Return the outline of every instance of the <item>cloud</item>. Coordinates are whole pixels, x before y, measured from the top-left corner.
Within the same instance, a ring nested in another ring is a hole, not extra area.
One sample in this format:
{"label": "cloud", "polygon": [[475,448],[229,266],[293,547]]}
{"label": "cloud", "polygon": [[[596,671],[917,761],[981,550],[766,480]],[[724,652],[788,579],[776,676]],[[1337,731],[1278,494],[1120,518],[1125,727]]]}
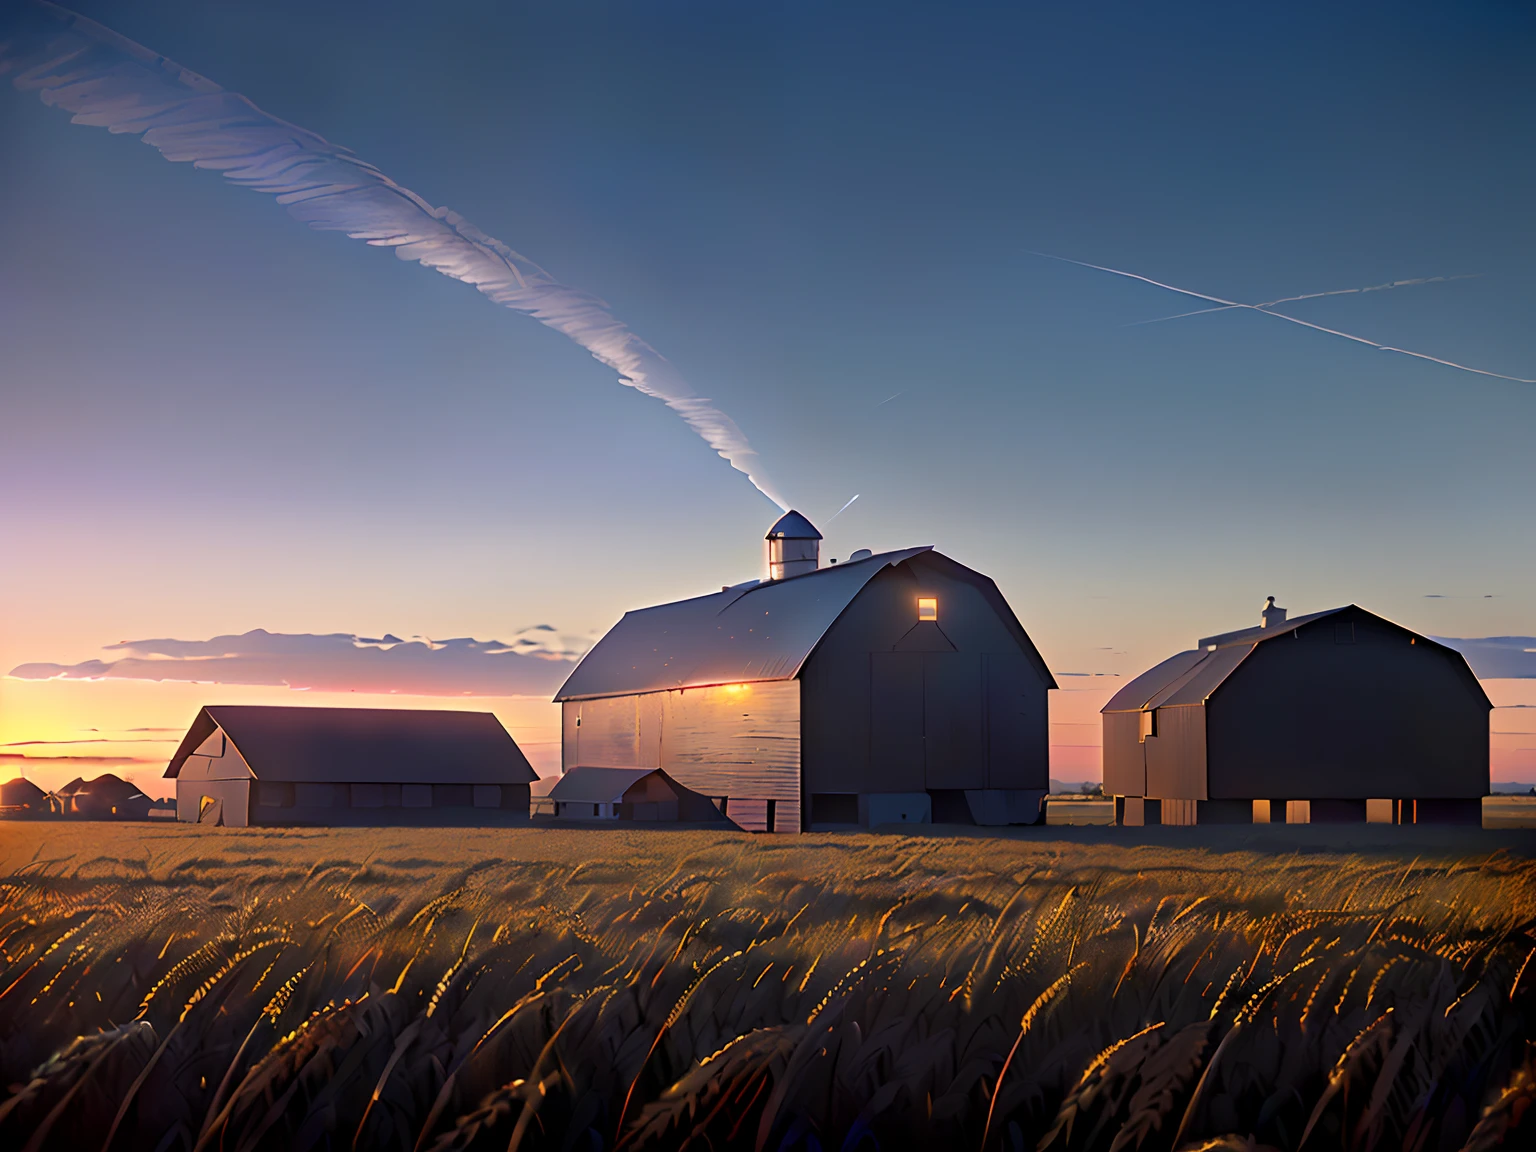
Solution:
{"label": "cloud", "polygon": [[317,230],[338,231],[472,286],[494,302],[559,331],[617,374],[622,383],[669,406],[719,455],[783,510],[789,508],[765,476],[758,456],[739,427],[709,399],[697,395],[668,360],[613,315],[605,301],[558,281],[547,271],[447,207],[437,207],[343,147],[267,113],[245,98],[90,20],[52,5],[0,5],[0,75],[10,74],[17,89],[37,92],[44,103],[71,112],[74,122],[138,136],[167,159],[221,172],[231,183],[275,196],[291,215]]}
{"label": "cloud", "polygon": [[1437,642],[1456,649],[1466,657],[1474,672],[1481,679],[1517,679],[1536,678],[1536,637],[1502,636],[1482,638],[1455,638],[1433,637]]}
{"label": "cloud", "polygon": [[553,692],[581,656],[580,645],[569,643],[515,649],[501,641],[464,638],[436,641],[423,638],[401,640],[388,634],[380,640],[348,634],[280,634],[258,629],[239,635],[218,636],[207,640],[151,639],[119,642],[105,649],[125,654],[115,659],[85,661],[79,664],[29,663],[13,668],[9,677],[26,680],[142,680],[287,687],[295,689],[444,696],[546,695]]}

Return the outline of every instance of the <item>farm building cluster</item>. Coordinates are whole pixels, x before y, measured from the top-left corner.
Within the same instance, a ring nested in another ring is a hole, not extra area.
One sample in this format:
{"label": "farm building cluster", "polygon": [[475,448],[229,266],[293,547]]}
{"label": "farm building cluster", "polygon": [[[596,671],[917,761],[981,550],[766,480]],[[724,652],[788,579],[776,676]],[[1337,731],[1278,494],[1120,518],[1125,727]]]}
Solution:
{"label": "farm building cluster", "polygon": [[[220,825],[455,825],[526,821],[691,823],[781,833],[937,823],[994,826],[1040,822],[1049,786],[1048,696],[1056,681],[993,580],[926,545],[820,563],[821,533],[801,514],[789,511],[768,531],[766,579],[724,586],[717,592],[629,612],[583,657],[555,696],[562,714],[560,778],[542,783],[511,735],[491,713],[435,710],[206,706],[200,710],[168,766],[178,821]],[[1477,823],[1489,783],[1489,700],[1460,653],[1353,605],[1289,619],[1271,597],[1258,626],[1207,637],[1132,680],[1103,709],[1103,787],[1122,825],[1310,822]],[[127,797],[107,804],[79,781],[49,796],[20,781],[5,785],[4,804],[71,814],[133,810]]]}

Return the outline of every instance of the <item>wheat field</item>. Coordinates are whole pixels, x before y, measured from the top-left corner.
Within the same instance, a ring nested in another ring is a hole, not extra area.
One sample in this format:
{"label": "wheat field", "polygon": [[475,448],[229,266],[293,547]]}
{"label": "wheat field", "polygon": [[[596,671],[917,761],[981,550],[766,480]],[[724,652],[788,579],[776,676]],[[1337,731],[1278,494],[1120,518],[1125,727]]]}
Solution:
{"label": "wheat field", "polygon": [[534,830],[286,830],[14,825],[0,831],[0,1145],[15,1149],[726,1149],[1483,1149],[1533,1147],[1536,872],[1525,859],[1500,853],[1472,858],[1234,852],[1037,837],[1009,840],[853,835],[768,838],[710,832]]}

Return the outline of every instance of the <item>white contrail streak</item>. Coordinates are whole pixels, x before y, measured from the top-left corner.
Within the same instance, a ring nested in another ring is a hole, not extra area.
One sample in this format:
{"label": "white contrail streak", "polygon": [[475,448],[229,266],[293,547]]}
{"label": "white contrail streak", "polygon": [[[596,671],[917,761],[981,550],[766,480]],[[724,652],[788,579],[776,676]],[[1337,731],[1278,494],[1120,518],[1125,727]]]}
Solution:
{"label": "white contrail streak", "polygon": [[757,455],[738,426],[709,400],[696,394],[663,356],[614,317],[602,299],[558,282],[545,270],[447,208],[434,206],[346,149],[266,113],[244,98],[85,18],[41,0],[20,4],[0,0],[0,76],[12,74],[15,86],[72,113],[74,122],[139,136],[169,160],[221,172],[229,182],[274,195],[290,214],[316,229],[338,231],[469,284],[500,305],[532,317],[564,334],[618,374],[621,382],[668,405],[721,456],[783,510],[789,508],[764,475]]}
{"label": "white contrail streak", "polygon": [[[1268,309],[1280,304],[1348,294],[1361,294],[1388,290],[1396,288],[1479,278],[1482,273],[1407,279],[1371,286],[1311,293],[1282,298],[1249,306],[1260,309]],[[1124,326],[1139,326],[1234,309],[1237,305],[1225,305],[1217,307],[1204,308],[1152,319],[1132,322]]]}
{"label": "white contrail streak", "polygon": [[825,523],[829,524],[839,516],[860,497],[860,494],[856,494],[851,498]]}
{"label": "white contrail streak", "polygon": [[1037,251],[1031,254],[1096,270],[1139,281],[1174,292],[1222,306],[1226,309],[1248,309],[1308,328],[1358,343],[1382,351],[1394,353],[1435,363],[1466,372],[1518,383],[1536,384],[1536,378],[1520,378],[1473,367],[1415,351],[1384,345],[1368,339],[1278,312],[1267,306],[1237,302],[1162,282],[1140,274]]}

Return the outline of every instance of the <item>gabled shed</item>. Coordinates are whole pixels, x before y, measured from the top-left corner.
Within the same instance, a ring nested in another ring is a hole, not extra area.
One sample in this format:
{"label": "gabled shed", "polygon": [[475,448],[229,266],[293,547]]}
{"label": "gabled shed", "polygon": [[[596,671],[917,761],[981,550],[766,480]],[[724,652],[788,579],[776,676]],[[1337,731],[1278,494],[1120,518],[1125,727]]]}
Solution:
{"label": "gabled shed", "polygon": [[1172,656],[1124,686],[1103,709],[1104,791],[1116,797],[1119,816],[1126,824],[1291,821],[1384,821],[1481,823],[1481,798],[1489,792],[1489,700],[1462,654],[1353,604],[1288,620],[1271,597],[1259,626],[1200,639],[1196,648]]}
{"label": "gabled shed", "polygon": [[612,819],[659,822],[726,822],[718,807],[708,799],[679,784],[660,769],[637,769],[590,767],[576,767],[562,776],[549,793],[557,817],[568,819]]}
{"label": "gabled shed", "polygon": [[226,824],[414,825],[478,823],[496,814],[496,821],[528,818],[530,784],[537,776],[508,732],[492,713],[442,710],[281,707],[213,705],[201,708],[165,773],[176,781],[178,820]]}

